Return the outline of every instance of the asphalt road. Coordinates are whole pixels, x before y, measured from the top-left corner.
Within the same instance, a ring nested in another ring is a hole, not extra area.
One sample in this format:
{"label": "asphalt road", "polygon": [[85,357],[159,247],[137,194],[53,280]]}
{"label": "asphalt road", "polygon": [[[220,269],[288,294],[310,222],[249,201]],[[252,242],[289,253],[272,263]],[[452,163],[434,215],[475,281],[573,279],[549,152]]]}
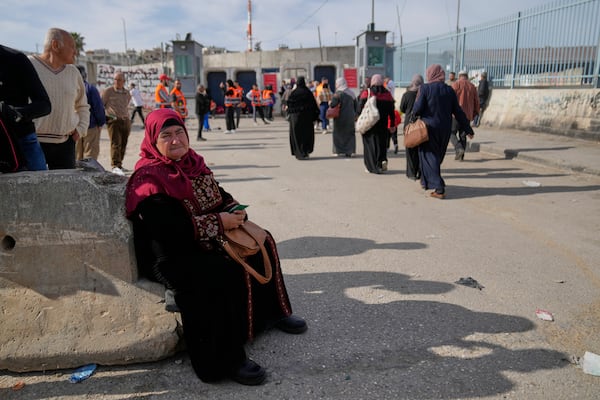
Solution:
{"label": "asphalt road", "polygon": [[[360,139],[357,158],[338,158],[331,155],[331,135],[316,135],[316,150],[308,161],[299,161],[290,155],[286,123],[280,119],[267,127],[242,118],[241,129],[229,136],[217,130],[205,134],[209,141],[191,143],[205,157],[221,184],[248,208],[250,218],[271,231],[277,240],[287,286],[295,313],[307,319],[310,331],[297,337],[273,330],[247,347],[251,357],[268,369],[267,383],[258,387],[245,387],[231,382],[204,384],[195,377],[185,352],[161,362],[127,366],[100,366],[92,377],[78,385],[67,382],[72,371],[0,375],[0,399],[468,399],[597,399],[600,395],[600,377],[589,376],[569,360],[588,351],[600,353],[600,178],[517,161],[483,152],[467,153],[465,162],[455,161],[450,153],[442,167],[449,197],[444,200],[430,199],[418,184],[404,177],[404,152],[389,155],[389,171],[383,175],[365,174]],[[124,167],[133,169],[143,131],[134,126]],[[108,141],[104,130],[100,162],[108,168]],[[469,276],[485,287],[481,290],[454,283]],[[537,308],[552,312],[555,321],[544,321],[536,317]],[[16,392],[9,388],[21,380],[26,386]],[[213,127],[223,126],[223,120],[212,120]],[[193,138],[195,124],[193,120],[189,123]]]}

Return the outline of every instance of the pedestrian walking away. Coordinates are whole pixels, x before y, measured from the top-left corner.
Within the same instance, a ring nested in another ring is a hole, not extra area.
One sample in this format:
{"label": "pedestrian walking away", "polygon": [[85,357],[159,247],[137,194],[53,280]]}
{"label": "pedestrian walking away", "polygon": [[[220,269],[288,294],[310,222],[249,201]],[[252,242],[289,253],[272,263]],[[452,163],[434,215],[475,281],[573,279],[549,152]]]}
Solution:
{"label": "pedestrian walking away", "polygon": [[394,119],[394,100],[390,92],[383,87],[383,77],[379,74],[374,74],[370,80],[370,87],[362,92],[359,100],[361,112],[370,96],[375,96],[376,100],[376,105],[379,112],[379,119],[375,125],[362,135],[364,164],[367,172],[375,174],[380,174],[388,170],[387,149],[389,140],[390,132],[388,125],[390,118]]}
{"label": "pedestrian walking away", "polygon": [[[400,106],[400,110],[404,115],[404,129],[413,119],[413,108],[419,88],[423,85],[423,78],[419,73],[412,76],[411,84],[401,98]],[[415,180],[419,180],[421,176],[418,147],[413,148],[405,148],[406,168],[406,176],[410,179]]]}
{"label": "pedestrian walking away", "polygon": [[314,122],[318,120],[319,116],[319,109],[317,105],[313,94],[308,88],[304,77],[299,77],[296,83],[296,88],[291,91],[287,100],[287,113],[289,116],[289,128],[290,146],[291,154],[299,160],[306,160],[313,151],[315,139],[314,134]]}
{"label": "pedestrian walking away", "polygon": [[142,126],[145,127],[145,121],[143,113],[143,109],[144,103],[143,99],[139,90],[136,86],[132,81],[130,84],[130,92],[131,98],[134,108],[131,117],[131,123],[133,124],[136,113],[142,121]]}
{"label": "pedestrian walking away", "polygon": [[332,146],[332,151],[334,155],[349,157],[356,153],[356,145],[355,122],[357,116],[358,102],[353,91],[348,88],[346,79],[341,77],[336,80],[336,91],[331,100],[330,107],[335,107],[339,105],[340,109],[338,118],[333,119]]}
{"label": "pedestrian walking away", "polygon": [[[469,122],[473,121],[479,113],[480,107],[477,89],[468,79],[468,75],[467,71],[459,71],[459,79],[452,86],[456,93],[459,104]],[[453,117],[450,140],[455,148],[455,159],[463,162],[466,149],[467,139],[467,133],[463,131],[459,130],[457,119]]]}
{"label": "pedestrian walking away", "polygon": [[426,69],[427,84],[422,85],[413,108],[413,112],[416,116],[420,116],[423,121],[427,125],[429,140],[418,146],[421,175],[421,184],[424,189],[433,189],[429,196],[439,199],[446,198],[445,183],[441,175],[441,167],[449,142],[451,130],[452,116],[458,121],[459,129],[466,131],[471,137],[474,133],[464,113],[460,107],[454,90],[444,82],[446,76],[440,64],[433,64]]}

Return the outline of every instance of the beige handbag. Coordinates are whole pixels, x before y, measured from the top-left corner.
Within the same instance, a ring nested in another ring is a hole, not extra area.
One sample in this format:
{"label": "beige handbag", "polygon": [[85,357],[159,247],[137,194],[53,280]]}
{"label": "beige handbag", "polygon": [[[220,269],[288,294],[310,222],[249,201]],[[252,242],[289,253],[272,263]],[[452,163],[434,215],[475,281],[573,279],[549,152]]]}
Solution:
{"label": "beige handbag", "polygon": [[376,105],[376,100],[375,96],[371,96],[370,88],[368,91],[368,98],[356,122],[355,131],[363,135],[377,123],[380,117],[380,115]]}
{"label": "beige handbag", "polygon": [[413,148],[429,140],[427,127],[424,121],[419,118],[417,118],[414,122],[408,123],[404,129],[404,146],[407,148]]}

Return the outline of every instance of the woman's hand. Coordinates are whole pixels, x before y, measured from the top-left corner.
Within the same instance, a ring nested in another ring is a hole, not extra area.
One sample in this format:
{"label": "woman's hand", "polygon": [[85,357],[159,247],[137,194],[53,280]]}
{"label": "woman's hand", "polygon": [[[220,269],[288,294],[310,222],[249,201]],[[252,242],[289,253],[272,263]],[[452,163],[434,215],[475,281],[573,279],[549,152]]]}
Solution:
{"label": "woman's hand", "polygon": [[237,228],[242,225],[246,217],[246,210],[237,210],[231,213],[227,212],[221,212],[219,215],[221,219],[223,226],[223,230],[229,230]]}

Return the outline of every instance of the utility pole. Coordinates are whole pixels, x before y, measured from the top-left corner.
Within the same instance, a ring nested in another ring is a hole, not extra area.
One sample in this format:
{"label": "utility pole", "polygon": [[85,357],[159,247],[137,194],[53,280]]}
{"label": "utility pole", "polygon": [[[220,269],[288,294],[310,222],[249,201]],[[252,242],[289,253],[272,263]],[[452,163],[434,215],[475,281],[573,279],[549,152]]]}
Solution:
{"label": "utility pole", "polygon": [[318,32],[319,44],[320,52],[321,62],[323,62],[323,50],[321,42],[320,27],[319,25],[318,27]]}
{"label": "utility pole", "polygon": [[123,23],[124,40],[125,50],[125,57],[127,61],[128,66],[129,64],[129,62],[127,50],[127,42],[126,27],[126,23],[124,18],[121,18]]}
{"label": "utility pole", "polygon": [[459,22],[460,20],[460,0],[457,0],[457,10],[456,31],[456,41],[455,45],[454,66],[454,70],[458,72],[457,70],[461,68],[458,61],[459,44],[460,28]]}
{"label": "utility pole", "polygon": [[247,49],[248,53],[253,51],[252,36],[252,9],[251,0],[248,0],[248,4],[247,8],[248,16],[247,35],[247,39],[248,43],[247,45]]}

